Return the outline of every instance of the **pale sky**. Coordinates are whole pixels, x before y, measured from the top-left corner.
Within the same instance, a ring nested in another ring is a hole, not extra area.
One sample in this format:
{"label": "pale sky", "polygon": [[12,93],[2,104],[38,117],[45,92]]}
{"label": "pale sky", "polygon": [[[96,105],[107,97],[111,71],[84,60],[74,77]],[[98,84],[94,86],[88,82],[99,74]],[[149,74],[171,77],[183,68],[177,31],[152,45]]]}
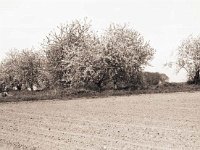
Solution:
{"label": "pale sky", "polygon": [[186,80],[186,75],[183,71],[177,74],[175,69],[167,68],[163,66],[165,63],[174,59],[177,47],[178,47],[183,39],[187,38],[191,34],[196,35],[200,34],[200,0],[124,0],[0,0],[0,61],[4,58],[6,53],[11,49],[15,48],[19,49],[35,47],[35,48],[39,48],[42,41],[48,33],[62,23],[70,22],[75,19],[82,19],[86,17],[93,22],[91,23],[94,30],[101,32],[108,27],[110,23],[118,23],[122,24],[127,23],[133,28],[141,33],[144,37],[146,41],[150,41],[151,46],[156,49],[156,55],[151,63],[151,67],[147,67],[148,72],[149,71],[166,73],[170,78],[170,81],[182,81]]}

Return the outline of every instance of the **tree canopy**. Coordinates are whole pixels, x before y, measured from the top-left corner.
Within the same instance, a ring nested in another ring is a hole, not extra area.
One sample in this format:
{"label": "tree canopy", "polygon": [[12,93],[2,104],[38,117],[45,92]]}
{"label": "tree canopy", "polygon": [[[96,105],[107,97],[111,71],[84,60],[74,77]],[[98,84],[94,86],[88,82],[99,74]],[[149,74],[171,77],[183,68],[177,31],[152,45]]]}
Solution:
{"label": "tree canopy", "polygon": [[190,80],[194,82],[195,83],[199,82],[200,63],[200,36],[194,37],[195,36],[190,36],[186,39],[185,39],[179,47],[178,50],[178,57],[177,64],[179,69],[185,68],[184,69],[187,71],[188,75],[188,80]]}
{"label": "tree canopy", "polygon": [[108,84],[112,84],[116,88],[123,84],[129,87],[136,87],[142,85],[142,72],[145,67],[153,57],[155,50],[150,46],[149,42],[146,42],[141,34],[128,26],[124,25],[113,24],[108,27],[102,35],[98,36],[96,32],[92,31],[90,22],[85,19],[81,21],[77,20],[59,26],[47,35],[42,44],[42,53],[37,52],[29,49],[11,52],[5,60],[1,67],[2,77],[10,82],[14,80],[18,80],[32,89],[33,89],[33,85],[39,85],[40,82],[51,82],[52,87],[56,86],[61,87],[63,82],[70,83],[70,86],[74,88],[81,87],[87,88],[91,87],[94,89],[95,87],[100,90]]}
{"label": "tree canopy", "polygon": [[120,81],[125,80],[129,82],[135,78],[142,71],[143,67],[147,65],[152,58],[155,51],[149,44],[148,42],[145,42],[143,37],[136,31],[132,29],[125,25],[124,26],[112,24],[105,32],[100,38],[95,33],[91,31],[91,25],[85,20],[82,22],[76,20],[71,23],[58,27],[58,30],[50,33],[47,37],[45,41],[44,46],[45,51],[48,62],[48,67],[53,77],[55,83],[59,83],[60,80],[64,80],[71,81],[72,85],[84,86],[92,83],[96,85],[100,88],[105,85],[110,81],[115,84]]}

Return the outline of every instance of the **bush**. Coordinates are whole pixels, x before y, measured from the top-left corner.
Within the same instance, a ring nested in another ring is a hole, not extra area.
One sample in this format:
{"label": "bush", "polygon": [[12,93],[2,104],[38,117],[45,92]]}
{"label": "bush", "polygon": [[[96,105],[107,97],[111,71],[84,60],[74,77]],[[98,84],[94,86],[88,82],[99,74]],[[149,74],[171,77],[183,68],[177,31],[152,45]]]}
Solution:
{"label": "bush", "polygon": [[157,72],[153,73],[155,72],[144,72],[143,75],[144,84],[147,86],[151,86],[151,85],[155,86],[156,85],[163,84],[168,81],[169,77],[168,79],[167,75],[163,74],[161,74]]}

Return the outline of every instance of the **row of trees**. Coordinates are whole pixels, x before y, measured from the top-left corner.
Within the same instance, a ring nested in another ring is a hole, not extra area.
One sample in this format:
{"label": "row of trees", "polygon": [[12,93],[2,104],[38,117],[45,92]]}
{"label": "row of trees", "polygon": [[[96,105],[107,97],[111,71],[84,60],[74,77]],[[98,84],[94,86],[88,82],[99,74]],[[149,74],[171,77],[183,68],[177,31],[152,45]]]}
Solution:
{"label": "row of trees", "polygon": [[135,85],[138,80],[138,77],[145,65],[147,65],[148,61],[152,59],[154,53],[154,49],[150,47],[149,43],[144,41],[143,37],[136,31],[126,26],[115,25],[111,25],[106,31],[103,36],[99,37],[93,33],[90,29],[90,25],[85,21],[82,23],[75,21],[70,24],[66,25],[60,27],[57,33],[53,32],[47,37],[47,41],[45,42],[44,47],[48,63],[49,72],[53,75],[53,79],[54,83],[58,83],[56,82],[62,80],[70,81],[73,86],[86,86],[89,84],[94,84],[100,89],[105,85],[106,85],[108,81],[112,81],[114,85],[122,81]]}
{"label": "row of trees", "polygon": [[[48,87],[62,87],[67,85],[75,88],[80,87],[90,88],[88,87],[96,88],[100,90],[107,85],[112,84],[116,89],[123,84],[127,87],[134,88],[140,87],[144,82],[143,76],[148,82],[147,75],[143,73],[144,68],[153,57],[155,50],[144,39],[137,31],[125,25],[112,24],[100,37],[91,30],[91,25],[86,20],[82,21],[76,21],[60,26],[52,32],[50,32],[43,42],[40,52],[30,49],[26,49],[21,51],[13,50],[2,63],[0,67],[0,78],[10,84],[19,82],[33,90],[34,85]],[[179,57],[177,63],[179,67],[189,69],[188,73],[191,78],[195,75],[195,79],[199,77],[199,54],[200,46],[199,48],[200,39],[189,38],[189,40],[184,41],[182,45],[179,48]]]}
{"label": "row of trees", "polygon": [[139,86],[141,79],[141,73],[144,68],[152,58],[155,51],[149,44],[150,43],[144,41],[143,37],[136,31],[125,25],[124,26],[112,24],[101,37],[97,36],[91,29],[91,25],[85,20],[82,22],[78,21],[74,21],[68,24],[59,26],[56,30],[50,33],[46,38],[42,44],[43,54],[32,50],[15,51],[9,54],[7,58],[3,62],[1,66],[1,77],[8,82],[13,82],[14,80],[18,80],[32,89],[34,84],[38,85],[45,82],[46,86],[50,85],[55,86],[60,86],[64,82],[70,83],[70,86],[75,87],[95,87],[100,90],[107,84],[112,82],[115,87],[119,86],[121,82],[122,82],[131,87]]}

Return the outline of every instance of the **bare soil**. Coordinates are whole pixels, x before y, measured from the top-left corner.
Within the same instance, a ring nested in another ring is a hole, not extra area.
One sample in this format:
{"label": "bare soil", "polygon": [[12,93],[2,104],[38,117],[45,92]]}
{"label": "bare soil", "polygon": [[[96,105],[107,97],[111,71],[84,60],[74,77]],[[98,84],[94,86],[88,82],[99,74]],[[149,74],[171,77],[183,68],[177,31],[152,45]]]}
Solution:
{"label": "bare soil", "polygon": [[200,149],[200,92],[195,92],[193,93],[181,93],[159,94],[151,94],[132,96],[111,97],[105,98],[65,100],[43,101],[8,103],[0,103],[0,150],[12,150],[14,149],[19,150],[23,149],[42,150],[62,150],[84,149],[111,150],[154,149],[191,149],[195,150]]}

